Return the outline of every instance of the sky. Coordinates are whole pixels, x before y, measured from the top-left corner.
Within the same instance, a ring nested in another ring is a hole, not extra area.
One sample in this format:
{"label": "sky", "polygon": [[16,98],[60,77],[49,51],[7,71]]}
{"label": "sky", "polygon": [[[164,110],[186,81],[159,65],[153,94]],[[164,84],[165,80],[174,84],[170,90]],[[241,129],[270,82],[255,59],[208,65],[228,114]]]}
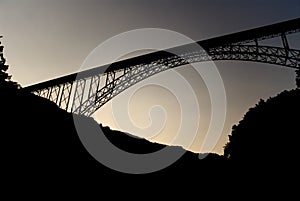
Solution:
{"label": "sky", "polygon": [[[10,66],[9,72],[14,80],[24,86],[55,78],[78,71],[85,59],[94,48],[111,37],[130,30],[145,28],[158,28],[171,30],[183,34],[196,41],[236,32],[300,17],[300,0],[251,0],[155,0],[151,1],[143,0],[0,0],[0,35],[4,36],[2,43],[5,47],[4,51],[7,62]],[[224,82],[227,98],[227,114],[224,130],[213,152],[221,153],[231,131],[231,127],[240,120],[250,107],[254,106],[261,98],[266,99],[277,94],[283,90],[295,88],[295,75],[294,70],[283,67],[259,63],[230,61],[217,61],[216,65]],[[160,119],[161,112],[151,116],[149,110],[155,105],[162,105],[167,115],[165,125],[157,137],[150,140],[169,144],[180,123],[180,109],[178,109],[178,101],[170,91],[154,86],[140,88],[132,97],[129,107],[132,119],[140,127],[146,127],[151,123],[160,123],[154,120]],[[210,110],[209,100],[205,86],[201,77],[195,75],[195,71],[190,67],[177,69],[179,73],[188,80],[199,100],[199,107],[201,111],[201,127],[197,132],[196,140],[189,149],[195,152],[199,151],[204,137],[203,133],[207,130]],[[120,129],[114,119],[115,113],[112,102],[109,102],[96,113],[96,120],[115,129]],[[300,44],[298,38],[291,36],[291,46],[294,47],[295,43]],[[159,79],[171,79],[172,75],[165,73]],[[124,97],[117,95],[115,102],[122,102]],[[133,93],[134,89],[123,94]],[[131,133],[139,136],[143,133]],[[191,111],[190,118],[194,115]]]}

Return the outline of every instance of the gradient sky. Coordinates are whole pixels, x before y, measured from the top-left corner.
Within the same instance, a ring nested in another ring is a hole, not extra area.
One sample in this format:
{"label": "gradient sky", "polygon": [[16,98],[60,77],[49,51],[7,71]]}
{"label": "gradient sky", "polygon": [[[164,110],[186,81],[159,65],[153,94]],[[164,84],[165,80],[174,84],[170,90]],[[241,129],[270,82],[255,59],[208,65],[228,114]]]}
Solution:
{"label": "gradient sky", "polygon": [[[36,0],[0,0],[0,35],[4,36],[2,41],[5,46],[5,55],[10,66],[9,73],[13,75],[14,80],[25,86],[43,81],[78,71],[84,60],[91,51],[101,43],[109,38],[126,31],[141,28],[160,28],[172,30],[183,34],[195,40],[200,40],[213,37],[300,17],[300,0],[254,0],[250,1],[244,0],[155,0],[151,1],[143,0]],[[276,94],[285,89],[295,88],[295,77],[294,70],[277,66],[258,63],[225,61],[227,62],[215,62],[223,79],[227,93],[228,111],[226,123],[222,136],[214,151],[221,153],[230,133],[232,125],[238,122],[249,108],[254,105],[261,98],[265,99]],[[176,108],[176,102],[168,92],[150,87],[138,92],[133,98],[131,103],[133,119],[142,127],[149,123],[147,108],[154,104],[162,104],[172,117],[169,119],[161,138],[156,140],[168,143],[177,124],[179,114]],[[190,78],[190,83],[197,89],[196,94],[201,101],[201,108],[206,108],[205,104],[210,101],[202,94],[202,79],[194,76],[192,68],[180,68],[179,71],[185,76]],[[97,113],[97,120],[113,128],[117,127],[113,121],[110,102]],[[199,133],[197,140],[190,149],[194,151],[198,150],[202,140],[201,132],[205,129],[205,125]],[[299,38],[291,36],[292,47],[298,48],[295,44],[299,44]],[[209,112],[204,109],[204,113]]]}

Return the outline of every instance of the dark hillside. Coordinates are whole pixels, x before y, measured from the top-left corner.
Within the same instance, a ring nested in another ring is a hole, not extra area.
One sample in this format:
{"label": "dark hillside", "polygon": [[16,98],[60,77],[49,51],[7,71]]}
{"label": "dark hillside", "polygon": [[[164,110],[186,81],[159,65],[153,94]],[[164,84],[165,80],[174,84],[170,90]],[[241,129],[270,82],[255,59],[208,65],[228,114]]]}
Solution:
{"label": "dark hillside", "polygon": [[[77,134],[74,124],[72,115],[60,109],[53,103],[47,100],[31,94],[25,94],[17,93],[5,96],[1,99],[0,104],[2,106],[1,113],[1,133],[2,137],[1,144],[2,153],[4,153],[9,169],[15,168],[30,172],[33,174],[40,174],[40,172],[66,173],[82,171],[95,172],[100,175],[114,174],[118,175],[119,173],[103,166],[92,157],[86,150],[82,144]],[[139,154],[150,153],[161,149],[166,146],[150,142],[144,139],[136,138],[118,131],[113,131],[106,127],[100,125],[108,139],[115,145],[125,151]],[[199,168],[201,168],[202,161],[224,161],[223,157],[213,154],[202,160],[198,160],[198,155],[187,151],[184,156],[170,167],[154,174],[196,174]],[[92,119],[83,116],[79,116],[80,120],[92,127],[100,126]],[[178,151],[182,147],[171,147],[174,151]]]}
{"label": "dark hillside", "polygon": [[267,164],[271,162],[282,163],[282,162],[295,164],[297,162],[296,158],[299,158],[299,144],[298,140],[300,132],[300,122],[299,118],[300,112],[300,89],[297,89],[289,91],[285,91],[276,96],[265,101],[261,100],[256,106],[248,111],[238,125],[233,126],[232,134],[229,138],[229,142],[225,148],[225,156],[235,161],[245,161],[263,164]]}

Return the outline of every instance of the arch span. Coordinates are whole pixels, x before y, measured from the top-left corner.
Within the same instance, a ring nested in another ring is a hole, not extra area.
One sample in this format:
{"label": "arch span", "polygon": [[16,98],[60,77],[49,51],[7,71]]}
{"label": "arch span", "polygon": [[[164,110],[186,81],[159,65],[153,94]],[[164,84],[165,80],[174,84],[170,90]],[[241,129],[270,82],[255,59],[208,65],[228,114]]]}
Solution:
{"label": "arch span", "polygon": [[[195,50],[192,48],[194,44],[189,44],[165,50],[155,52],[102,66],[82,72],[69,75],[51,80],[24,88],[23,90],[48,99],[54,102],[61,108],[74,113],[89,116],[114,97],[131,86],[151,76],[166,70],[191,63],[202,62],[210,60],[232,60],[258,62],[284,66],[290,68],[299,69],[300,63],[300,50],[296,49],[291,49],[288,42],[288,35],[294,33],[300,33],[300,18],[292,20],[262,27],[240,32],[197,42],[204,50]],[[260,45],[261,41],[276,37],[282,41],[282,47]],[[176,52],[180,54],[176,55],[169,52]]]}

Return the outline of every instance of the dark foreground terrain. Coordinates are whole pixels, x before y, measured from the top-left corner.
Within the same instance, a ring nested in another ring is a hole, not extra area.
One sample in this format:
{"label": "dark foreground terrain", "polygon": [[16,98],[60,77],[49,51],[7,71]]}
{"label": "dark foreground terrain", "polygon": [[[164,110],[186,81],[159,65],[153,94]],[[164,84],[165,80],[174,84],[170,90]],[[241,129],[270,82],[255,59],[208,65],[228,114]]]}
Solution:
{"label": "dark foreground terrain", "polygon": [[[88,170],[89,172],[94,171],[98,174],[121,174],[102,165],[93,158],[85,149],[80,140],[74,125],[73,115],[60,109],[53,103],[45,99],[29,94],[16,94],[1,100],[1,105],[6,106],[2,109],[1,116],[1,123],[2,147],[7,159],[10,163],[18,166],[22,166],[29,171],[38,171],[44,169],[51,169],[51,171],[79,171]],[[110,128],[99,125],[91,118],[75,115],[74,118],[86,126],[91,133],[95,127],[100,127],[111,143],[123,150],[131,153],[142,154],[151,153],[165,148],[165,145],[150,142],[144,139],[133,137],[130,135],[117,131],[110,130]],[[197,171],[196,165],[202,161],[198,159],[198,155],[187,151],[180,160],[170,167],[162,171],[154,174],[163,174],[174,173],[179,174],[192,171]],[[225,157],[219,156],[215,154],[211,154],[203,160],[216,160],[225,161]],[[180,147],[171,147],[175,152],[183,149]]]}
{"label": "dark foreground terrain", "polygon": [[[1,109],[1,141],[2,165],[5,174],[10,175],[10,179],[17,178],[37,179],[42,181],[53,180],[59,180],[69,177],[89,177],[101,179],[113,176],[131,176],[110,169],[95,160],[87,151],[82,144],[75,128],[72,115],[58,108],[54,103],[31,94],[26,94],[18,92],[2,96],[0,101]],[[141,176],[143,177],[162,176],[192,176],[196,178],[203,178],[214,174],[216,178],[222,175],[238,175],[237,172],[249,172],[251,166],[251,172],[261,170],[267,171],[271,168],[278,170],[278,174],[282,173],[287,169],[292,170],[299,159],[298,155],[299,151],[297,139],[299,134],[299,116],[300,90],[284,91],[277,96],[266,101],[261,101],[245,115],[244,119],[238,125],[233,127],[233,131],[225,148],[224,155],[210,154],[202,160],[198,159],[198,154],[187,152],[172,165],[162,170]],[[106,137],[115,145],[123,150],[133,153],[141,154],[150,153],[165,148],[165,145],[156,144],[143,139],[135,138],[118,131],[113,131],[96,123],[93,119],[81,116],[74,117],[90,128],[101,128],[104,132]],[[182,147],[170,147],[171,152],[181,151]]]}

